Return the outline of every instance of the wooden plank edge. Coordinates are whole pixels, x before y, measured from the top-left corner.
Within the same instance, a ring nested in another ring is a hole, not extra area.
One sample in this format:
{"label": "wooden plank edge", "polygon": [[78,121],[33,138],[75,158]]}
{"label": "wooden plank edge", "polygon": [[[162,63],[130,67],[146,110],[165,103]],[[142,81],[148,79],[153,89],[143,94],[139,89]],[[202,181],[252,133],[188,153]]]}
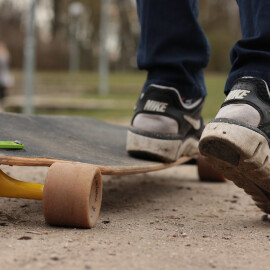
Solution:
{"label": "wooden plank edge", "polygon": [[[103,175],[125,175],[143,173],[161,170],[185,163],[195,157],[181,157],[176,161],[171,163],[167,163],[157,162],[150,165],[128,166],[105,166],[101,165],[91,164],[89,165],[97,166],[100,170]],[[4,156],[0,156],[0,164],[4,165],[17,166],[37,166],[50,167],[53,163],[57,162],[68,163],[82,163],[80,162],[76,162],[64,160],[51,159],[45,158],[30,158],[20,157]]]}

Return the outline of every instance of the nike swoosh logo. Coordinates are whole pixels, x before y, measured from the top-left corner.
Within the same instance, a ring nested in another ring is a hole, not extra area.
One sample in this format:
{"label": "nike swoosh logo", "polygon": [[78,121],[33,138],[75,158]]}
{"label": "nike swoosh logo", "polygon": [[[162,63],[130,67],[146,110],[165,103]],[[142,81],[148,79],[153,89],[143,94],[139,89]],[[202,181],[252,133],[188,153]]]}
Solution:
{"label": "nike swoosh logo", "polygon": [[184,115],[184,119],[192,125],[195,130],[199,130],[201,126],[201,122],[200,119],[195,119],[187,115]]}

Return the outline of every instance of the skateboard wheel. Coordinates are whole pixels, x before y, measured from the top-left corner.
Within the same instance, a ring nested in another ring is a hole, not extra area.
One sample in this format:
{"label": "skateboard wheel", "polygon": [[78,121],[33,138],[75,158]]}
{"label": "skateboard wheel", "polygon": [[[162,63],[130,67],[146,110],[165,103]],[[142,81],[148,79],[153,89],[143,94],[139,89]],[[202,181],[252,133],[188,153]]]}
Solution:
{"label": "skateboard wheel", "polygon": [[102,197],[102,177],[99,168],[88,164],[54,163],[49,169],[45,183],[43,194],[43,208],[45,220],[49,225],[85,228],[92,228],[96,223],[100,212]]}
{"label": "skateboard wheel", "polygon": [[226,182],[226,178],[220,173],[216,170],[201,156],[199,156],[197,160],[197,164],[199,177],[200,181],[207,182]]}

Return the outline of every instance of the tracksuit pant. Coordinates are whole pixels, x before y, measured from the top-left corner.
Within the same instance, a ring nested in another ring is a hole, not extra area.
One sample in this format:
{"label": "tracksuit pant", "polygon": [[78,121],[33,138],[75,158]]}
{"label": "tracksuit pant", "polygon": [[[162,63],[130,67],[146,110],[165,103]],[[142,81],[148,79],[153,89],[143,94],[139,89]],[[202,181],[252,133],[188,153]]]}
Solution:
{"label": "tracksuit pant", "polygon": [[[145,90],[149,84],[156,84],[173,87],[179,90],[181,95],[186,98],[197,98],[206,96],[206,89],[204,79],[203,69],[207,66],[210,54],[210,48],[206,37],[198,22],[198,0],[137,0],[138,13],[141,26],[141,32],[137,55],[137,60],[139,69],[147,70],[148,76],[144,88]],[[242,39],[236,42],[231,50],[230,55],[231,67],[225,87],[225,93],[228,93],[237,78],[245,76],[251,76],[260,78],[266,81],[270,86],[270,0],[237,0],[239,8],[242,35]]]}

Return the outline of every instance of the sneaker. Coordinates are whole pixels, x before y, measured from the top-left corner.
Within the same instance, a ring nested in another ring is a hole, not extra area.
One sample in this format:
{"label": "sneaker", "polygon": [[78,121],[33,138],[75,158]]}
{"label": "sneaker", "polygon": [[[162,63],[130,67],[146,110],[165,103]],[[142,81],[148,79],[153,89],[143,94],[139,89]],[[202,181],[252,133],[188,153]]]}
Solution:
{"label": "sneaker", "polygon": [[137,103],[134,116],[132,120],[131,126],[128,131],[126,149],[132,155],[138,157],[171,162],[176,160],[182,156],[192,156],[198,153],[198,143],[203,127],[201,112],[204,101],[204,97],[197,100],[184,100],[175,88],[161,86],[152,84],[147,89],[141,96]]}
{"label": "sneaker", "polygon": [[264,80],[251,77],[244,77],[237,80],[231,90],[224,102],[215,119],[205,126],[199,145],[199,149],[202,155],[207,157],[208,161],[212,164],[214,168],[222,172],[226,178],[230,179],[238,186],[244,189],[246,193],[251,195],[259,208],[270,214],[270,162],[269,158],[270,154],[269,144],[270,128],[270,94],[268,85]]}

